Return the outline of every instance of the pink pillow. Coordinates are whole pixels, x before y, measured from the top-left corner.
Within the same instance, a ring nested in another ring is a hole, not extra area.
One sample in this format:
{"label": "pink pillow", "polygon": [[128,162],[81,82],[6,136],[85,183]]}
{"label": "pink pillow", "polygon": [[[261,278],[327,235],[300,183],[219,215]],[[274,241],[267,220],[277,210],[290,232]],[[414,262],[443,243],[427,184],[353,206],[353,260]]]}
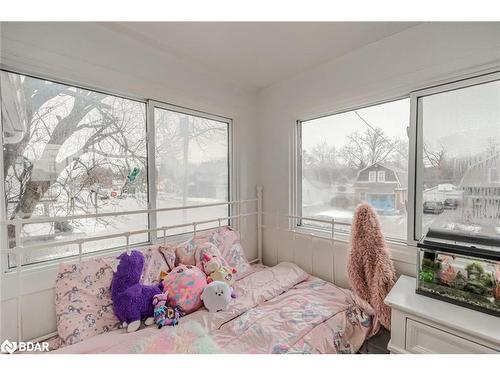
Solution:
{"label": "pink pillow", "polygon": [[237,232],[228,227],[223,227],[211,233],[207,241],[210,242],[217,246],[220,251],[221,255],[226,261],[229,266],[234,268],[237,270],[236,277],[237,279],[242,277],[249,271],[251,267],[247,260]]}
{"label": "pink pillow", "polygon": [[[58,335],[65,345],[72,344],[104,332],[114,330],[120,327],[120,323],[114,314],[112,304],[110,287],[113,275],[110,264],[116,257],[108,257],[104,258],[93,258],[83,261],[79,264],[60,263],[55,286],[55,298]],[[161,272],[170,270],[157,246],[143,250],[145,261],[141,282],[145,284],[155,284],[159,282]]]}
{"label": "pink pillow", "polygon": [[160,276],[162,272],[166,272],[170,271],[173,267],[174,262],[173,262],[171,257],[167,257],[163,254],[162,250],[163,246],[156,245],[149,248],[141,250],[144,255],[144,268],[143,273],[141,277],[141,283],[148,285],[154,284],[158,284],[161,280]]}
{"label": "pink pillow", "polygon": [[226,260],[227,264],[237,270],[237,278],[240,278],[249,271],[251,267],[246,258],[237,232],[228,227],[223,227],[207,233],[203,233],[185,242],[173,247],[176,256],[176,260],[175,264],[197,265],[196,254],[197,247],[209,241],[219,249],[222,258]]}
{"label": "pink pillow", "polygon": [[200,243],[198,237],[191,239],[176,246],[174,249],[176,257],[176,265],[182,264],[187,265],[195,265],[195,253],[197,245]]}
{"label": "pink pillow", "polygon": [[172,270],[175,266],[176,260],[175,248],[172,247],[167,245],[168,246],[158,246],[159,253],[160,252],[163,256],[164,260],[166,263],[168,267],[168,271]]}
{"label": "pink pillow", "polygon": [[212,257],[213,256],[219,257],[222,265],[224,266],[228,266],[227,262],[222,256],[218,248],[213,244],[209,242],[205,242],[205,243],[198,245],[195,254],[195,263],[196,267],[197,267],[203,271],[203,262],[205,254],[206,254]]}
{"label": "pink pillow", "polygon": [[120,327],[120,323],[113,313],[110,288],[113,272],[109,264],[114,258],[97,258],[82,262],[80,265],[74,264],[60,264],[55,287],[55,295],[57,326],[58,334],[64,344],[73,344],[103,332],[114,330]]}

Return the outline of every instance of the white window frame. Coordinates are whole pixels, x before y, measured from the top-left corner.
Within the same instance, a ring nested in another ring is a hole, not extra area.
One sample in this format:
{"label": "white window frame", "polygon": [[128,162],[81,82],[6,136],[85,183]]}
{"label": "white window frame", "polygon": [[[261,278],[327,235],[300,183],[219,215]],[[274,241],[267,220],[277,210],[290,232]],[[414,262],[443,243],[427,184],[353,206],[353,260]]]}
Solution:
{"label": "white window frame", "polygon": [[[291,162],[290,169],[291,200],[289,209],[292,215],[298,217],[302,217],[302,123],[317,119],[341,114],[401,100],[410,98],[408,94],[396,97],[390,97],[379,101],[375,101],[341,110],[297,120],[294,124],[292,135],[292,146],[290,149],[290,158]],[[290,228],[299,230],[307,233],[313,231],[330,235],[331,229],[312,225],[307,222],[302,223],[301,219],[290,219],[289,224]],[[349,239],[349,233],[344,230],[334,228],[335,234],[339,239],[346,241]],[[397,244],[407,244],[406,240],[394,238],[387,238],[387,241]],[[407,204],[411,206],[409,199]],[[414,160],[410,160],[410,165],[413,161]],[[409,142],[411,141],[411,137],[409,137]],[[375,183],[377,176],[375,174]]]}
{"label": "white window frame", "polygon": [[381,170],[383,171],[377,171],[377,182],[383,182],[387,181],[385,179],[386,174],[385,171]]}
{"label": "white window frame", "polygon": [[409,157],[410,163],[408,173],[408,232],[408,244],[413,245],[423,236],[422,229],[422,216],[423,194],[422,190],[423,182],[423,128],[422,98],[424,97],[483,84],[500,80],[500,72],[494,72],[481,75],[427,88],[410,93],[410,114],[411,118],[410,122],[409,135],[410,144],[409,150],[410,154]]}
{"label": "white window frame", "polygon": [[[495,167],[495,168],[490,167],[488,171],[488,182],[491,183],[499,183],[500,181],[500,173],[499,169]],[[494,170],[496,174],[496,179],[493,179],[492,176],[492,171]]]}
{"label": "white window frame", "polygon": [[[147,146],[148,168],[148,181],[156,181],[156,132],[154,118],[154,110],[157,108],[173,112],[203,118],[220,122],[227,124],[228,128],[228,201],[238,198],[235,188],[234,180],[233,141],[233,123],[232,119],[208,113],[154,100],[147,100]],[[157,209],[157,193],[155,184],[148,184],[149,209]],[[149,219],[150,227],[157,228],[157,213],[149,213]],[[150,238],[151,243],[157,243],[161,240],[156,231],[151,231]],[[233,208],[229,204],[228,211],[228,216],[232,216]]]}
{"label": "white window frame", "polygon": [[377,182],[377,171],[369,171],[368,174],[368,182]]}
{"label": "white window frame", "polygon": [[[302,216],[301,188],[302,172],[302,162],[301,158],[302,150],[302,122],[313,120],[318,118],[330,116],[403,99],[410,98],[410,120],[408,130],[409,151],[408,164],[407,228],[407,241],[401,241],[397,239],[388,239],[388,241],[397,244],[403,242],[408,246],[415,247],[422,234],[422,210],[415,207],[421,208],[423,204],[422,189],[423,173],[422,145],[423,141],[422,132],[422,109],[418,102],[421,97],[440,93],[500,80],[500,72],[497,67],[487,70],[484,74],[472,73],[460,79],[448,79],[443,83],[412,91],[407,95],[361,105],[338,111],[304,118],[296,121],[293,136],[293,144],[291,158],[291,191],[292,197],[290,210],[294,216]],[[299,219],[291,221],[291,227],[300,230],[326,232],[326,230],[306,224],[305,222],[303,227]],[[349,238],[339,231],[339,238],[345,239]]]}
{"label": "white window frame", "polygon": [[[234,136],[233,119],[226,117],[150,99],[136,97],[110,90],[67,80],[63,80],[50,76],[9,68],[0,64],[0,71],[21,75],[41,80],[45,80],[63,85],[79,88],[131,100],[145,104],[146,108],[146,137],[147,147],[146,152],[147,160],[148,208],[156,208],[156,187],[153,181],[156,181],[155,152],[154,109],[156,107],[189,115],[220,121],[228,124],[228,201],[239,199],[239,189],[236,183],[236,166],[234,150]],[[75,258],[75,256],[69,256],[23,265],[22,268],[28,270],[44,269]],[[0,209],[0,220],[7,220],[3,168],[3,156],[0,160]],[[8,254],[1,254],[1,275],[13,271],[9,267]],[[98,256],[122,251],[122,247],[94,251],[84,256]],[[0,226],[0,248],[6,249],[8,245],[6,226]],[[137,243],[134,246],[143,246],[158,243],[157,235],[153,230],[145,242]],[[148,214],[148,228],[156,227],[156,215]],[[173,239],[184,238],[186,234],[176,234],[168,237]],[[0,115],[0,137],[3,137],[3,128]],[[229,217],[234,213],[234,207],[228,207]],[[3,139],[0,138],[0,145],[3,145]]]}

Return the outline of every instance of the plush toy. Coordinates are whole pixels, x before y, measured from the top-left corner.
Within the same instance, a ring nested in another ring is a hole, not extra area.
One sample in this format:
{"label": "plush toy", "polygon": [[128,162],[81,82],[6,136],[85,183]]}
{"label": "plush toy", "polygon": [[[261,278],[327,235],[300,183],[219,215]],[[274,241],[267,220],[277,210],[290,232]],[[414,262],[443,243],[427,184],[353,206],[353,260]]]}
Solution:
{"label": "plush toy", "polygon": [[176,307],[161,306],[155,310],[155,321],[159,329],[165,326],[173,326],[177,325],[180,319],[181,315],[181,311]]}
{"label": "plush toy", "polygon": [[173,307],[168,306],[168,293],[163,293],[154,296],[153,300],[154,310],[154,321],[159,329],[167,325],[173,326],[177,325],[182,314],[179,308]]}
{"label": "plush toy", "polygon": [[169,307],[176,307],[186,314],[193,312],[202,306],[201,295],[205,286],[207,285],[205,274],[197,267],[189,265],[180,265],[176,267],[163,278],[162,284],[164,293],[167,295],[168,303]]}
{"label": "plush toy", "polygon": [[120,263],[112,265],[115,271],[111,285],[111,292],[114,312],[117,317],[128,332],[136,331],[140,326],[141,320],[145,320],[145,325],[150,325],[154,323],[154,310],[152,302],[154,296],[161,293],[160,287],[155,285],[144,285],[140,284],[140,280],[144,265],[144,256],[140,251],[134,250],[130,253],[124,252],[116,260]]}
{"label": "plush toy", "polygon": [[231,289],[227,283],[220,281],[214,281],[205,287],[201,296],[204,305],[209,312],[218,312],[226,310],[231,300]]}
{"label": "plush toy", "polygon": [[221,281],[225,282],[230,286],[232,286],[234,282],[233,274],[237,273],[235,268],[230,267],[223,264],[220,257],[214,255],[204,254],[204,260],[202,264],[204,272],[208,275],[207,282],[210,283],[213,281]]}
{"label": "plush toy", "polygon": [[216,271],[220,268],[223,267],[223,262],[221,258],[220,257],[213,254],[204,253],[202,259],[202,263],[201,263],[203,271],[204,271],[207,276]]}
{"label": "plush toy", "polygon": [[234,279],[233,275],[237,272],[234,268],[228,267],[222,266],[224,267],[221,267],[217,270],[211,273],[207,279],[208,284],[209,283],[213,281],[221,281],[227,283],[231,287],[234,283]]}
{"label": "plush toy", "polygon": [[152,303],[155,309],[156,309],[162,306],[166,306],[168,301],[168,294],[166,293],[161,293],[154,296],[153,299]]}

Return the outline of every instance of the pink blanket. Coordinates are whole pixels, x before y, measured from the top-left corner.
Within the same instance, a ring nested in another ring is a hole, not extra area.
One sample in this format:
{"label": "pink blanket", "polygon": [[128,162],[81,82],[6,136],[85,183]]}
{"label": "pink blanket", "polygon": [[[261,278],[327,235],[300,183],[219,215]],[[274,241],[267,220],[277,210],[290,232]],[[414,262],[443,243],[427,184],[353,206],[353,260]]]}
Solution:
{"label": "pink blanket", "polygon": [[[155,327],[145,328],[133,333],[126,333],[122,330],[102,334],[55,351],[52,353],[134,353],[151,352],[151,343],[154,343],[154,353],[188,353],[193,351],[184,345],[172,346],[172,341],[177,339],[182,330],[189,330],[193,340],[198,340],[205,344],[209,342],[207,352],[242,353],[355,353],[367,337],[375,332],[374,327],[378,327],[378,323],[372,321],[374,313],[371,307],[349,291],[308,275],[297,266],[290,263],[282,263],[270,268],[256,267],[254,272],[235,283],[236,298],[226,312],[212,313],[201,309],[182,318],[178,327],[165,327],[159,330]],[[200,353],[207,347],[202,345]]]}

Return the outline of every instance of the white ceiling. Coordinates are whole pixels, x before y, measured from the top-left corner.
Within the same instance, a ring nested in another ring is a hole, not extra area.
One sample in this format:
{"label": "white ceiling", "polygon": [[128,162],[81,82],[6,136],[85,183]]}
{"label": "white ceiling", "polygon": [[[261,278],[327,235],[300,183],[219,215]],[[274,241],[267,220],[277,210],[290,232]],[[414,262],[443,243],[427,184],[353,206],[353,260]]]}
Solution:
{"label": "white ceiling", "polygon": [[221,22],[200,23],[188,22],[123,22],[119,23],[104,23],[100,25],[155,48],[187,60],[224,75],[230,79],[255,89],[261,89],[369,44],[414,26],[419,23],[401,22],[326,22],[322,23],[300,22],[250,22],[246,23],[230,22],[225,23]]}

